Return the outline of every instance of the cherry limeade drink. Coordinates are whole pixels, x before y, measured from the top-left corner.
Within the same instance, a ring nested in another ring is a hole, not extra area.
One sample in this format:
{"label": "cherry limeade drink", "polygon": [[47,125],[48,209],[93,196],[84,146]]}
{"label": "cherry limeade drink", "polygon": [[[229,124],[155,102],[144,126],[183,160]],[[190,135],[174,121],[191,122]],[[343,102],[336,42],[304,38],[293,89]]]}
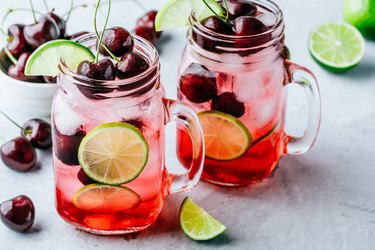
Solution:
{"label": "cherry limeade drink", "polygon": [[[291,138],[284,132],[286,97],[286,85],[291,82],[293,75],[289,65],[293,65],[287,59],[288,51],[284,44],[284,26],[282,13],[276,5],[268,1],[242,1],[243,7],[239,6],[239,1],[228,1],[228,24],[223,24],[215,17],[210,17],[201,21],[197,21],[193,13],[190,18],[191,26],[188,37],[188,43],[183,54],[179,71],[179,77],[178,98],[192,105],[199,115],[205,136],[206,154],[204,169],[201,179],[223,185],[246,185],[262,181],[275,169],[281,156],[286,153],[294,153],[286,148]],[[192,156],[189,134],[182,128],[178,128],[178,154],[180,159],[188,165]],[[319,122],[316,124],[313,138],[310,143],[315,139]],[[316,104],[320,107],[318,100]],[[318,111],[317,116],[321,117]]]}
{"label": "cherry limeade drink", "polygon": [[[109,81],[96,81],[77,74],[61,63],[59,67],[61,73],[58,79],[59,89],[54,100],[52,116],[53,138],[53,155],[56,191],[56,207],[59,214],[64,220],[78,228],[96,234],[112,235],[132,232],[144,229],[155,221],[161,210],[166,196],[172,193],[190,190],[199,181],[203,166],[203,137],[195,112],[179,102],[166,99],[164,90],[160,82],[159,62],[156,50],[151,44],[138,37],[134,37],[134,52],[145,58],[149,66],[144,72],[134,77]],[[166,171],[164,159],[165,149],[164,127],[167,122],[177,119],[184,120],[189,125],[197,154],[192,164],[191,171],[185,175],[180,175],[177,181],[173,180],[174,175]],[[90,48],[95,46],[96,38],[90,35],[81,38],[78,42]],[[131,172],[131,176],[119,181],[119,176],[129,176]],[[113,165],[112,169],[105,165]]]}

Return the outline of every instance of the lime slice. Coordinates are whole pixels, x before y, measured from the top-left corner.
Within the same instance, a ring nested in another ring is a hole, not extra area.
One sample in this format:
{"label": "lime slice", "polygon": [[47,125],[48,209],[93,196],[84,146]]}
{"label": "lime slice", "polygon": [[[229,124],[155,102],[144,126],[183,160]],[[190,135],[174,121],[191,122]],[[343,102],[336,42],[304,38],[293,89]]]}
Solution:
{"label": "lime slice", "polygon": [[222,234],[227,228],[210,215],[196,204],[193,200],[186,196],[180,208],[179,215],[179,219],[181,228],[186,235],[190,238],[194,240],[202,241],[206,240],[210,240]]}
{"label": "lime slice", "polygon": [[217,111],[206,111],[198,114],[203,130],[205,142],[206,156],[216,160],[226,161],[233,160],[242,156],[248,149],[251,145],[252,141],[252,137],[245,125],[239,120],[233,116]]}
{"label": "lime slice", "polygon": [[344,72],[356,66],[363,58],[365,50],[365,42],[363,37],[359,31],[356,28],[349,24],[344,22],[327,22],[315,28],[310,35],[310,42],[309,46],[311,54],[316,61],[324,67],[335,72]]}
{"label": "lime slice", "polygon": [[375,38],[375,1],[371,0],[346,0],[344,4],[344,14],[345,20],[353,25],[361,31],[363,35],[371,38]]}
{"label": "lime slice", "polygon": [[78,208],[89,212],[102,213],[107,213],[118,212],[131,209],[138,207],[141,202],[140,196],[129,188],[118,186],[111,186],[96,184],[92,184],[82,188],[74,195],[73,200],[74,205]]}
{"label": "lime slice", "polygon": [[[189,24],[189,17],[192,11],[194,10],[195,16],[198,20],[202,20],[209,16],[215,15],[207,6],[202,0],[169,0],[159,11],[156,17],[155,22],[155,30],[160,31],[171,28],[185,26]],[[214,0],[206,0],[207,4],[218,14],[223,14],[224,10],[219,3]]]}
{"label": "lime slice", "polygon": [[42,45],[30,55],[25,67],[25,75],[32,76],[55,76],[59,73],[58,66],[61,60],[63,60],[69,68],[73,70],[77,69],[79,63],[85,60],[94,61],[95,57],[91,51],[86,47],[82,45],[72,41],[68,40],[55,40],[46,43]]}
{"label": "lime slice", "polygon": [[118,122],[119,123],[111,123],[100,125],[90,132],[82,141],[79,148],[78,155],[79,162],[84,172],[92,179],[100,183],[111,185],[120,185],[134,180],[143,170],[148,160],[148,145],[146,140],[138,129],[130,124]]}

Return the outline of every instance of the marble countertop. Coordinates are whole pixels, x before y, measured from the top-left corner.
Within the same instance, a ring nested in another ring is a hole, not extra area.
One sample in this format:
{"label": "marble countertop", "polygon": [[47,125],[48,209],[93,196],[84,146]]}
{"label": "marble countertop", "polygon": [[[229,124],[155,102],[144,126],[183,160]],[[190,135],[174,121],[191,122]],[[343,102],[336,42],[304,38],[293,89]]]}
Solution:
{"label": "marble countertop", "polygon": [[[357,250],[374,249],[375,229],[375,131],[375,42],[367,42],[366,56],[361,64],[350,72],[340,75],[329,73],[318,66],[309,55],[307,48],[308,34],[316,24],[329,20],[342,20],[342,10],[343,0],[319,0],[299,1],[277,0],[284,12],[287,26],[287,44],[292,52],[292,60],[311,69],[317,76],[320,82],[323,110],[321,133],[314,148],[307,154],[300,156],[285,156],[273,176],[259,185],[241,188],[222,188],[202,182],[189,194],[194,200],[229,228],[223,236],[206,243],[195,242],[187,238],[179,228],[178,219],[179,206],[186,194],[174,195],[167,198],[163,211],[155,224],[139,234],[120,237],[99,237],[81,232],[63,222],[55,212],[54,201],[53,173],[50,152],[38,151],[39,163],[36,169],[28,173],[21,174],[12,171],[0,163],[0,200],[5,200],[20,194],[26,194],[32,198],[36,207],[36,222],[29,234],[18,234],[0,225],[0,250],[25,249],[45,250],[54,249],[98,249],[102,250],[129,249],[293,249],[353,249]],[[185,41],[185,29],[178,29],[166,32],[164,42],[160,45],[163,81],[169,97],[176,97],[176,70]],[[298,89],[290,93],[288,127],[294,134],[303,131],[303,120],[305,108],[304,99]],[[129,10],[131,2],[116,3],[110,23],[132,28],[137,13]],[[68,25],[68,32],[84,30],[92,26],[92,8],[85,10],[77,10]],[[20,132],[4,119],[0,117],[0,136],[10,140]],[[12,103],[2,103],[0,107],[20,123],[32,117],[28,114],[23,114],[12,108]],[[7,8],[25,5],[26,1],[1,1],[0,16],[4,15]],[[8,22],[31,22],[31,14],[17,13]],[[68,9],[66,1],[47,1],[53,3],[59,14]],[[157,1],[141,0],[148,8],[159,8],[166,0]],[[43,9],[42,0],[34,0],[37,9]],[[173,144],[173,133],[168,138],[168,144]],[[167,149],[174,154],[172,146]],[[177,160],[171,157],[170,162]]]}

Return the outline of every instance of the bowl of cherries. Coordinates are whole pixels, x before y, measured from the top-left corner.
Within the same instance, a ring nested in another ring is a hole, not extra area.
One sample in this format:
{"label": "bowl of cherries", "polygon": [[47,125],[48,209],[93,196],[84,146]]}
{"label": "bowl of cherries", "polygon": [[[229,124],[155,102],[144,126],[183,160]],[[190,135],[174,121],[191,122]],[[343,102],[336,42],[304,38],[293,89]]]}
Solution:
{"label": "bowl of cherries", "polygon": [[[69,36],[66,35],[66,26],[67,20],[52,11],[44,14],[32,10],[34,16],[35,22],[31,24],[13,24],[9,26],[7,30],[2,30],[4,44],[0,51],[0,86],[1,90],[0,94],[3,102],[13,107],[17,107],[17,111],[22,112],[36,116],[49,117],[53,98],[57,88],[55,77],[32,76],[26,76],[24,73],[25,66],[30,55],[43,44],[50,41],[60,39],[73,39],[85,32],[79,33]],[[7,16],[15,10],[9,10]],[[39,18],[35,16],[39,13]]]}

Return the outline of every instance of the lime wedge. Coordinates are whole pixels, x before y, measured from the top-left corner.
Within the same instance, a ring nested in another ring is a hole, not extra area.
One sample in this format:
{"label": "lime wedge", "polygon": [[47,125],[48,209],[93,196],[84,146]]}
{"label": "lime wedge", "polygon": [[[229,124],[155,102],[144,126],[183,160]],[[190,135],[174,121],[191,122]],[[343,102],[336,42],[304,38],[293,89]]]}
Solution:
{"label": "lime wedge", "polygon": [[344,72],[356,66],[363,58],[365,50],[365,42],[363,37],[359,31],[353,26],[344,22],[327,22],[317,27],[311,32],[309,45],[310,53],[317,62],[329,70],[336,72]]}
{"label": "lime wedge", "polygon": [[[160,31],[171,28],[185,26],[189,24],[189,17],[192,11],[194,10],[195,16],[198,20],[202,20],[214,14],[207,6],[202,0],[169,0],[159,11],[156,17],[155,22],[155,27],[156,31]],[[219,3],[214,0],[206,0],[207,4],[218,14],[223,14],[224,10]]]}
{"label": "lime wedge", "polygon": [[103,124],[97,127],[84,137],[79,147],[78,156],[79,162],[84,172],[92,179],[100,183],[111,185],[120,185],[134,180],[143,170],[148,160],[148,145],[146,140],[138,129],[130,124],[118,122],[114,123]]}
{"label": "lime wedge", "polygon": [[74,205],[78,208],[89,212],[102,213],[106,213],[119,212],[131,209],[138,207],[141,202],[140,196],[129,188],[118,186],[111,186],[96,184],[92,184],[82,188],[74,195],[73,200]]}
{"label": "lime wedge", "polygon": [[242,122],[233,116],[217,111],[205,111],[198,114],[203,129],[205,144],[206,156],[213,159],[223,161],[227,161],[236,159],[242,156],[248,149],[251,145],[252,141],[252,137],[247,128]]}
{"label": "lime wedge", "polygon": [[32,76],[55,76],[59,73],[58,66],[62,59],[71,70],[76,70],[80,62],[86,60],[90,61],[94,61],[95,57],[91,51],[86,47],[82,45],[72,41],[68,40],[55,40],[46,43],[42,45],[30,55],[25,67],[25,75]]}
{"label": "lime wedge", "polygon": [[345,0],[344,7],[344,16],[346,21],[353,25],[361,31],[364,36],[375,39],[375,1],[371,0]]}
{"label": "lime wedge", "polygon": [[193,200],[186,196],[180,208],[179,215],[179,219],[181,228],[186,235],[191,239],[199,241],[210,240],[222,234],[227,228],[210,215],[196,204]]}

